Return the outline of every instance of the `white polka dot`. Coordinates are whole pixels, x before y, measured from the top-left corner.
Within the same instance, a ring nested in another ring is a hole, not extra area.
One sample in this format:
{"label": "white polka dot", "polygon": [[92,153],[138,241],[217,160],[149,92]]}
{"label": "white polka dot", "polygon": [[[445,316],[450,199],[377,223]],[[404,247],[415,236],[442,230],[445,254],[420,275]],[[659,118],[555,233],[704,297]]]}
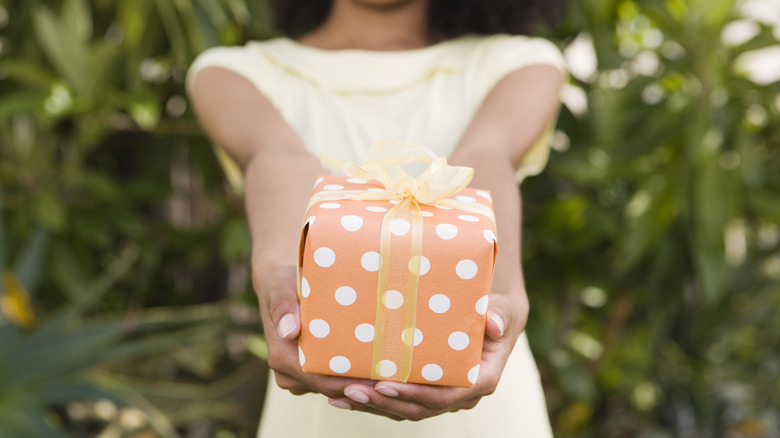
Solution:
{"label": "white polka dot", "polygon": [[444,210],[451,210],[454,208],[447,206],[435,204],[434,206],[439,209]]}
{"label": "white polka dot", "polygon": [[340,374],[346,373],[351,368],[351,364],[348,358],[341,356],[335,356],[330,360],[329,365],[330,369],[334,372]]}
{"label": "white polka dot", "polygon": [[485,315],[486,312],[488,307],[489,298],[487,295],[482,297],[476,302],[476,312],[481,315]]}
{"label": "white polka dot", "polygon": [[488,229],[487,229],[483,231],[483,236],[485,240],[492,244],[496,242],[496,237],[493,231]]}
{"label": "white polka dot", "polygon": [[400,308],[403,304],[404,298],[400,292],[396,290],[387,290],[383,295],[382,301],[384,306],[389,309],[396,309]]}
{"label": "white polka dot", "polygon": [[330,330],[329,324],[325,321],[321,319],[313,319],[309,324],[309,330],[314,337],[320,338],[324,338],[329,334]]}
{"label": "white polka dot", "polygon": [[425,217],[432,217],[433,215],[433,213],[428,211],[422,211],[422,216]]}
{"label": "white polka dot", "polygon": [[305,363],[305,356],[301,348],[300,347],[298,348],[299,352],[299,362],[302,367]]}
{"label": "white polka dot", "polygon": [[403,219],[393,219],[390,224],[391,233],[398,236],[402,236],[408,233],[411,228],[411,224],[407,221]]}
{"label": "white polka dot", "polygon": [[355,184],[366,184],[367,182],[366,180],[355,178],[349,178],[348,177],[347,182]]}
{"label": "white polka dot", "polygon": [[464,221],[471,222],[478,222],[479,220],[479,218],[475,216],[471,215],[462,215],[458,216],[458,218]]}
{"label": "white polka dot", "polygon": [[308,281],[306,280],[307,279],[302,277],[301,282],[301,295],[305,298],[309,296],[310,294],[310,287]]}
{"label": "white polka dot", "polygon": [[447,224],[438,224],[436,227],[436,232],[439,237],[445,240],[450,240],[454,238],[458,234],[458,229],[455,225]]}
{"label": "white polka dot", "polygon": [[457,201],[472,203],[476,202],[476,199],[472,197],[463,195],[459,195],[461,196],[456,196]]}
{"label": "white polka dot", "polygon": [[489,192],[483,191],[479,190],[481,191],[477,191],[477,193],[480,197],[481,196],[491,202],[492,202],[492,198]]}
{"label": "white polka dot", "polygon": [[375,272],[379,270],[380,258],[380,254],[374,251],[370,251],[363,254],[361,258],[361,264],[364,269],[370,272]]}
{"label": "white polka dot", "polygon": [[476,384],[477,379],[479,374],[480,366],[479,364],[469,370],[467,377],[469,382],[473,385]]}
{"label": "white polka dot", "polygon": [[381,188],[373,187],[372,188],[368,188],[367,191],[372,192],[386,192],[386,190]]}
{"label": "white polka dot", "polygon": [[459,351],[463,350],[468,346],[469,342],[469,338],[467,334],[460,331],[456,331],[451,334],[448,338],[448,342],[449,346],[455,350]]}
{"label": "white polka dot", "polygon": [[324,190],[343,190],[344,188],[344,186],[336,184],[330,184],[323,187]]}
{"label": "white polka dot", "polygon": [[323,203],[319,205],[320,208],[327,209],[337,209],[341,207],[341,205],[337,203]]}
{"label": "white polka dot", "polygon": [[421,373],[423,378],[429,381],[433,382],[437,381],[441,379],[443,375],[443,371],[441,367],[435,364],[428,364],[423,367]]}
{"label": "white polka dot", "polygon": [[387,210],[386,208],[377,206],[368,206],[370,207],[366,207],[366,210],[373,212],[381,213],[382,212],[386,212]]}
{"label": "white polka dot", "polygon": [[[429,260],[425,256],[421,256],[420,264],[420,268],[419,275],[421,276],[427,274],[430,269],[431,265]],[[418,256],[416,256],[411,259],[410,258],[409,266],[410,271],[412,268],[412,261]]]}
{"label": "white polka dot", "polygon": [[312,226],[316,219],[316,216],[311,216],[306,220],[305,225],[307,225]]}
{"label": "white polka dot", "polygon": [[366,323],[364,323],[357,326],[355,330],[355,335],[358,340],[362,342],[373,342],[374,338],[375,331],[373,325]]}
{"label": "white polka dot", "polygon": [[397,367],[395,363],[389,360],[381,360],[377,365],[377,370],[380,376],[387,378],[391,377],[397,373]]}
{"label": "white polka dot", "polygon": [[397,205],[401,203],[401,201],[399,200],[391,200],[388,202],[394,205]]}
{"label": "white polka dot", "polygon": [[476,276],[478,271],[478,267],[476,263],[472,260],[464,259],[459,262],[456,266],[456,272],[459,277],[465,280],[471,279]]}
{"label": "white polka dot", "polygon": [[431,297],[428,304],[430,309],[435,313],[442,314],[448,311],[451,305],[450,299],[446,295],[440,294],[436,294]]}
{"label": "white polka dot", "polygon": [[353,215],[346,215],[341,218],[341,224],[344,229],[348,231],[353,232],[358,230],[362,227],[363,223],[363,219],[361,217]]}
{"label": "white polka dot", "polygon": [[401,341],[408,345],[417,346],[421,343],[423,339],[423,335],[422,331],[417,328],[407,328],[402,331]]}
{"label": "white polka dot", "polygon": [[343,286],[338,288],[335,292],[335,298],[338,303],[345,306],[348,306],[352,304],[356,301],[356,291],[352,288],[348,286]]}
{"label": "white polka dot", "polygon": [[315,181],[314,186],[315,188],[317,188],[315,187],[324,181],[324,178],[319,178]]}
{"label": "white polka dot", "polygon": [[335,262],[335,255],[334,251],[329,248],[325,247],[321,247],[314,251],[314,259],[315,263],[321,267],[326,268],[332,266]]}

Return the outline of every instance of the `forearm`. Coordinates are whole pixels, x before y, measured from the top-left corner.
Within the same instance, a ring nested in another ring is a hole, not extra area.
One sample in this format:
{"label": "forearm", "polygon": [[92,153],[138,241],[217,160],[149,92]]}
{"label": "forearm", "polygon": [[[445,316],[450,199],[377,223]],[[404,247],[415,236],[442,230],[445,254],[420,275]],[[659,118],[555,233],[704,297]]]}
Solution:
{"label": "forearm", "polygon": [[477,154],[454,154],[451,160],[452,164],[468,166],[476,169],[470,187],[487,190],[491,193],[496,220],[498,244],[494,282],[500,285],[516,285],[521,288],[523,283],[521,264],[520,248],[521,240],[521,203],[520,192],[515,177],[515,169],[508,159],[487,151]]}
{"label": "forearm", "polygon": [[245,196],[246,212],[251,232],[254,264],[264,266],[295,266],[297,262],[297,253],[301,222],[317,175],[324,172],[318,161],[308,152],[292,152],[282,153],[274,152],[260,152],[254,155],[245,167]]}

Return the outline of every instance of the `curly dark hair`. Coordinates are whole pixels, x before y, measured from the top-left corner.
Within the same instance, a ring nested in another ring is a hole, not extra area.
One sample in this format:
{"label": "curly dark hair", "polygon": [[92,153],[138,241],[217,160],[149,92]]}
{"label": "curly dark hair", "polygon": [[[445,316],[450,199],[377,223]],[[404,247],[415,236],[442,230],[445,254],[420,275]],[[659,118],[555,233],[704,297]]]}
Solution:
{"label": "curly dark hair", "polygon": [[[499,33],[522,34],[533,34],[541,23],[555,27],[567,0],[430,0],[428,15],[431,33],[448,39],[467,34],[494,34]],[[331,7],[332,0],[270,0],[269,4],[273,13],[275,26],[281,32],[291,37],[298,37],[315,28],[324,21]]]}

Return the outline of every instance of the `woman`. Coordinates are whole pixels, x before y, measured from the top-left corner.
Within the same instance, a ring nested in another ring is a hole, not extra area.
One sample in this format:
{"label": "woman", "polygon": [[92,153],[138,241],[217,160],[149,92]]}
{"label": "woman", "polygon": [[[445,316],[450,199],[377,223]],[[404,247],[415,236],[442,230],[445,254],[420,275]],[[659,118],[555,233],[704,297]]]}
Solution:
{"label": "woman", "polygon": [[[206,132],[225,151],[220,153],[227,166],[240,166],[253,245],[252,270],[269,351],[269,362],[279,388],[270,385],[260,431],[261,437],[336,436],[491,436],[526,436],[536,438],[551,436],[538,375],[523,332],[529,309],[520,264],[520,196],[517,179],[541,170],[547,155],[546,139],[558,107],[558,92],[564,76],[560,52],[543,40],[497,33],[521,22],[509,20],[531,9],[516,2],[413,0],[341,0],[308,2],[284,0],[277,3],[280,26],[290,34],[310,30],[296,41],[286,38],[250,43],[242,48],[215,48],[200,56],[189,73],[188,86],[194,106]],[[455,164],[475,168],[474,186],[492,191],[500,239],[479,379],[474,388],[450,388],[304,374],[298,362],[297,337],[301,329],[296,296],[295,273],[299,227],[316,175],[326,172],[317,161],[318,150],[359,163],[371,140],[394,138],[426,145]],[[393,422],[384,419],[423,421]]]}

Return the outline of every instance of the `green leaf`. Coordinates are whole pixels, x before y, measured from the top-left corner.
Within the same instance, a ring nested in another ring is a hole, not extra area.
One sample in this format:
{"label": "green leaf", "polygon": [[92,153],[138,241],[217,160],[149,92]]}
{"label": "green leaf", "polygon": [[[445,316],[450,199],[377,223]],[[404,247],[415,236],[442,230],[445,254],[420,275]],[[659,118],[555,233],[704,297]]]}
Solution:
{"label": "green leaf", "polygon": [[151,4],[149,0],[126,0],[119,3],[117,15],[117,21],[120,25],[123,31],[125,43],[131,49],[127,51],[133,51],[140,47],[141,43],[148,31],[147,27],[150,14],[154,12],[150,10]]}
{"label": "green leaf", "polygon": [[[702,144],[698,152],[698,172],[694,172],[694,188],[693,199],[694,213],[690,231],[697,274],[706,302],[713,303],[721,299],[730,286],[732,271],[726,260],[724,238],[727,226],[741,206],[737,190],[739,186],[734,173],[723,170],[719,163],[720,148]],[[701,142],[707,142],[705,135]]]}
{"label": "green leaf", "polygon": [[780,197],[777,193],[764,190],[756,190],[747,192],[747,201],[750,206],[756,213],[759,217],[763,217],[780,224]]}
{"label": "green leaf", "polygon": [[10,92],[0,99],[0,121],[8,120],[22,112],[26,112],[39,114],[44,102],[44,97],[40,92],[23,90],[22,91]]}
{"label": "green leaf", "polygon": [[72,302],[84,297],[92,270],[86,265],[87,261],[77,253],[76,253],[72,245],[67,243],[61,244],[56,244],[52,249],[50,259],[50,265],[49,274],[57,287],[58,287],[69,297]]}
{"label": "green leaf", "polygon": [[727,23],[735,14],[735,0],[708,0],[704,9],[705,17],[705,23],[708,29],[718,31],[724,27]]}
{"label": "green leaf", "polygon": [[67,220],[66,210],[63,202],[58,194],[53,190],[49,189],[45,189],[38,194],[34,201],[36,217],[40,224],[49,229],[56,232],[64,230]]}
{"label": "green leaf", "polygon": [[24,59],[10,58],[5,58],[0,61],[0,70],[5,74],[7,78],[18,82],[22,84],[43,88],[47,88],[58,78],[51,71],[45,68],[39,63]]}
{"label": "green leaf", "polygon": [[156,97],[149,95],[139,95],[128,96],[127,110],[135,122],[143,129],[149,131],[153,130],[159,123],[161,115],[161,107]]}
{"label": "green leaf", "polygon": [[[4,206],[2,186],[0,188],[0,275],[2,275],[5,270],[5,263],[7,239],[6,241],[5,237]],[[3,281],[0,281],[0,296],[2,296],[4,291]]]}
{"label": "green leaf", "polygon": [[76,40],[82,43],[86,43],[91,40],[93,35],[92,18],[90,8],[86,0],[65,0],[61,13],[63,22],[71,31],[71,35],[75,36]]}
{"label": "green leaf", "polygon": [[47,7],[36,7],[33,13],[33,28],[38,43],[42,48],[60,75],[80,93],[88,93],[90,86],[90,77],[88,70],[86,47],[82,41],[68,29],[63,20],[54,15]]}
{"label": "green leaf", "polygon": [[48,413],[40,405],[32,403],[0,403],[0,436],[4,437],[25,438],[36,438],[40,437],[53,438],[68,438],[63,433],[52,427],[46,419]]}
{"label": "green leaf", "polygon": [[49,232],[43,228],[38,228],[23,248],[15,267],[14,271],[20,281],[32,298],[43,275],[43,267],[45,263],[46,251],[48,247],[49,237]]}

